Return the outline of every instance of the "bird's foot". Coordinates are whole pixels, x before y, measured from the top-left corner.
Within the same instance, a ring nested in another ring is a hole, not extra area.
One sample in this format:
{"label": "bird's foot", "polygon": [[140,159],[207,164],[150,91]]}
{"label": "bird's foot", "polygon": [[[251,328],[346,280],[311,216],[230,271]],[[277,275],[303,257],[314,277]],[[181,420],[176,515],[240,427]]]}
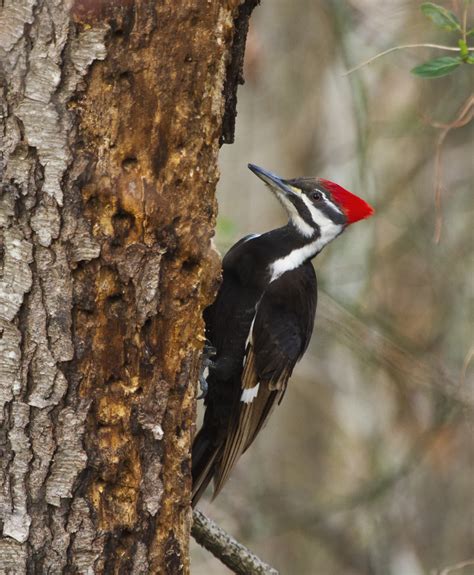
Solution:
{"label": "bird's foot", "polygon": [[200,375],[199,380],[199,385],[201,392],[197,397],[196,400],[205,399],[206,396],[208,391],[208,384],[206,379],[204,375]]}
{"label": "bird's foot", "polygon": [[210,341],[206,339],[203,349],[203,358],[209,360],[210,360],[210,358],[215,356],[217,352],[216,348],[212,345]]}
{"label": "bird's foot", "polygon": [[199,384],[201,392],[197,399],[203,399],[207,396],[208,387],[207,378],[210,367],[214,367],[215,363],[210,359],[216,355],[216,350],[207,339],[203,349],[203,355],[202,359],[200,372],[199,377]]}

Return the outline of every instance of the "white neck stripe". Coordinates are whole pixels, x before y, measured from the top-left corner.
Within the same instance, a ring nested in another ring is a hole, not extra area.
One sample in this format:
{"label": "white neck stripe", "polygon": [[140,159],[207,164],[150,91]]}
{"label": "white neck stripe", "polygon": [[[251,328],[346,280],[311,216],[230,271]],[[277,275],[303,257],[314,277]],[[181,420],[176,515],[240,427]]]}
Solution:
{"label": "white neck stripe", "polygon": [[324,244],[321,241],[320,237],[313,242],[291,252],[286,256],[275,261],[270,267],[271,278],[270,281],[271,282],[277,279],[284,273],[298,267],[306,260],[312,257],[321,250]]}
{"label": "white neck stripe", "polygon": [[302,247],[292,251],[287,255],[277,260],[269,266],[271,276],[270,283],[278,278],[285,272],[295,269],[301,265],[307,260],[313,257],[323,249],[323,247],[336,237],[342,232],[343,227],[332,222],[326,218],[331,224],[326,223],[324,227],[320,225],[320,231],[321,235],[314,241]]}

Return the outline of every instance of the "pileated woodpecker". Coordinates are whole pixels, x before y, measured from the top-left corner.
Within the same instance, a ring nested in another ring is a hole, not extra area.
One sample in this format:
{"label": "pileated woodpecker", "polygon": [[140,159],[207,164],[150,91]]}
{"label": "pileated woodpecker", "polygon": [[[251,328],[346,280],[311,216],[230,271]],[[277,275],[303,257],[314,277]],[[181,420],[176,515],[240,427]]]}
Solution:
{"label": "pileated woodpecker", "polygon": [[223,280],[215,302],[205,310],[206,336],[215,351],[215,356],[208,369],[204,422],[194,441],[192,451],[193,505],[195,505],[210,481],[214,479],[214,497],[218,494],[240,456],[248,449],[276,405],[281,402],[295,364],[303,355],[309,343],[313,328],[317,298],[317,282],[311,260],[331,241],[343,232],[348,225],[371,215],[374,210],[366,202],[335,183],[323,179],[303,178],[286,180],[250,163],[249,169],[265,182],[287,211],[289,218],[288,225],[266,233],[246,236],[234,245],[223,258]]}

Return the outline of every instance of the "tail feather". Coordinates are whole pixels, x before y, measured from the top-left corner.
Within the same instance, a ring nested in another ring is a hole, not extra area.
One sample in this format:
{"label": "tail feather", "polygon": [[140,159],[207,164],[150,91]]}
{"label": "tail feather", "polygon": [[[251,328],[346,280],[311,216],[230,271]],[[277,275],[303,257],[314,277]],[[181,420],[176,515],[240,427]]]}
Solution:
{"label": "tail feather", "polygon": [[198,433],[194,441],[192,451],[192,477],[193,481],[192,494],[192,506],[195,506],[204,492],[211,480],[214,474],[214,468],[217,455],[219,450],[210,439],[206,429],[202,428]]}

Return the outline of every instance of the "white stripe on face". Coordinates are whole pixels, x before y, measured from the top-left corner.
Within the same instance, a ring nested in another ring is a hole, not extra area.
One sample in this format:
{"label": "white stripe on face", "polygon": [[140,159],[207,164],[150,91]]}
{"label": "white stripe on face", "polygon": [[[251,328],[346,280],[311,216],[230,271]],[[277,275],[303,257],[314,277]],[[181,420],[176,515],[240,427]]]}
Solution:
{"label": "white stripe on face", "polygon": [[323,192],[323,201],[332,209],[338,212],[339,214],[344,215],[344,212],[334,203],[329,200]]}
{"label": "white stripe on face", "polygon": [[[314,233],[314,228],[310,225],[301,217],[293,203],[288,198],[285,193],[277,188],[271,187],[272,191],[276,193],[277,197],[286,210],[292,222],[297,230],[305,237],[311,237]],[[301,197],[305,196],[296,188],[288,186],[292,191]]]}
{"label": "white stripe on face", "polygon": [[[318,210],[305,194],[302,194],[302,199],[309,211],[314,222],[320,229],[321,237],[325,236],[328,238],[326,242],[327,243],[336,237],[340,232],[342,226],[334,222],[320,210]],[[336,209],[339,213],[343,213],[338,208],[323,195],[323,201],[332,209]]]}

